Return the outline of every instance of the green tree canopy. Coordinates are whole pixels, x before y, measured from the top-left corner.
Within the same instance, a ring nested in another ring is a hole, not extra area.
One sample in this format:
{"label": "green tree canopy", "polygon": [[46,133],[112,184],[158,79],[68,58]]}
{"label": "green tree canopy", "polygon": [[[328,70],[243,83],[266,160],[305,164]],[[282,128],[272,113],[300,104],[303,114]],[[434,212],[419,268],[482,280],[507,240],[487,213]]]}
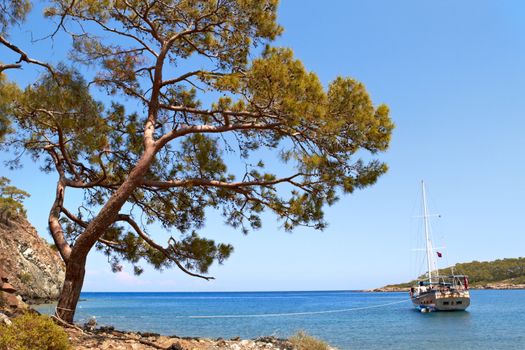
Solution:
{"label": "green tree canopy", "polygon": [[2,217],[6,217],[20,215],[26,216],[26,212],[24,207],[23,202],[30,194],[14,186],[10,185],[11,180],[5,177],[0,177],[0,213]]}
{"label": "green tree canopy", "polygon": [[10,113],[10,109],[13,105],[19,90],[15,84],[8,82],[4,74],[0,72],[0,143],[4,140],[7,134],[12,131],[11,126],[11,121],[9,117]]}
{"label": "green tree canopy", "polygon": [[[220,212],[227,224],[246,233],[261,226],[261,212],[273,212],[287,231],[301,225],[322,229],[326,226],[322,207],[335,203],[339,195],[372,185],[388,168],[374,155],[387,149],[393,127],[387,105],[374,106],[363,84],[349,77],[338,77],[326,86],[295,57],[290,49],[269,46],[283,30],[276,22],[277,0],[241,0],[152,0],[50,1],[45,15],[55,18],[59,28],[72,34],[73,45],[70,55],[78,67],[86,64],[94,75],[84,74],[70,64],[51,65],[34,60],[25,62],[46,68],[41,77],[16,96],[16,102],[3,110],[15,123],[16,131],[6,144],[44,163],[43,170],[58,174],[56,197],[50,211],[50,230],[66,265],[66,280],[59,305],[59,316],[71,321],[82,283],[86,255],[94,245],[110,257],[113,269],[118,270],[122,259],[134,263],[136,273],[142,272],[139,263],[142,258],[159,268],[175,265],[190,275],[210,279],[205,275],[213,261],[221,262],[229,256],[233,247],[199,236],[208,210]],[[64,199],[68,187],[84,191],[84,201],[76,208],[65,208]],[[149,230],[156,223],[172,233],[162,245],[153,240]],[[106,93],[106,98],[97,102],[90,93],[97,87]]]}
{"label": "green tree canopy", "polygon": [[[458,263],[453,266],[447,267],[439,270],[439,275],[463,274],[468,275],[469,283],[473,288],[482,287],[488,284],[497,283],[502,283],[514,285],[519,284],[525,284],[525,258],[520,257],[518,258],[511,258],[499,259],[492,261],[475,261],[464,263]],[[406,283],[386,286],[383,288],[407,288],[416,285],[416,280]],[[417,280],[424,280],[427,275],[420,275]]]}

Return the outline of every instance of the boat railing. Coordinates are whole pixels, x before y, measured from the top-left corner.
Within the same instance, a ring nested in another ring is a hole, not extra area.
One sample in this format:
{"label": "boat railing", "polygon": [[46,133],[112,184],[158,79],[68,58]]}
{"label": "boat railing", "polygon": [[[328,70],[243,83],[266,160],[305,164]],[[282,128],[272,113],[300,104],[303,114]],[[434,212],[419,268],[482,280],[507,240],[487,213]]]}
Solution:
{"label": "boat railing", "polygon": [[439,276],[435,276],[432,280],[419,280],[418,283],[419,288],[424,287],[425,291],[433,290],[437,290],[445,292],[452,291],[461,291],[468,290],[468,276],[464,275],[443,275]]}

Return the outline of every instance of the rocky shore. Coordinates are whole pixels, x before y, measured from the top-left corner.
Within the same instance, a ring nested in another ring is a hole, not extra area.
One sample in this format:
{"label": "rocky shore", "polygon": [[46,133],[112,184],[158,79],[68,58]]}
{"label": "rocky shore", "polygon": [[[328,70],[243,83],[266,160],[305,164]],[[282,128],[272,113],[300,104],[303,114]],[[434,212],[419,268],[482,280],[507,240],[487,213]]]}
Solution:
{"label": "rocky shore", "polygon": [[[154,333],[129,332],[116,330],[112,327],[104,327],[96,328],[96,322],[88,322],[82,326],[65,324],[55,319],[58,324],[62,326],[67,335],[72,349],[79,350],[178,350],[311,350],[336,350],[320,340],[304,335],[300,335],[287,339],[281,339],[274,337],[263,337],[255,339],[242,339],[238,338],[228,339],[217,339],[165,336]],[[26,313],[31,313],[38,317],[38,313],[23,302],[21,297],[15,294],[16,290],[8,283],[5,276],[0,284],[0,324],[11,326],[15,317],[18,317]],[[309,345],[303,347],[304,342]]]}
{"label": "rocky shore", "polygon": [[[305,335],[296,336],[290,340],[273,337],[262,337],[254,339],[242,339],[238,338],[228,339],[217,339],[165,336],[153,333],[127,332],[116,330],[112,327],[103,327],[96,329],[90,328],[88,324],[82,327],[68,325],[64,327],[71,349],[78,350],[190,350],[313,350],[337,350],[323,342]],[[9,317],[0,311],[0,322],[11,326],[13,316]]]}
{"label": "rocky shore", "polygon": [[388,287],[389,286],[385,287],[377,288],[373,289],[363,290],[363,292],[407,292],[411,289],[410,288],[392,287]]}
{"label": "rocky shore", "polygon": [[289,350],[296,349],[290,341],[271,337],[258,338],[253,340],[229,339],[184,338],[163,336],[156,334],[123,332],[115,330],[110,327],[105,327],[90,332],[86,332],[76,328],[66,328],[71,344],[74,349],[80,350],[97,349],[104,350],[108,349],[121,350],[156,350],[160,349],[165,350],[215,350],[219,349],[242,350],[257,350],[261,349],[284,350]]}
{"label": "rocky shore", "polygon": [[525,289],[525,284],[518,284],[498,283],[489,284],[491,283],[488,284],[479,286],[473,285],[475,286],[471,286],[471,289],[483,289],[490,290],[488,289],[504,290]]}
{"label": "rocky shore", "polygon": [[[470,288],[472,290],[510,290],[525,289],[525,284],[498,283],[488,283],[490,284],[478,285],[471,285]],[[408,287],[402,287],[386,286],[384,287],[366,290],[363,290],[363,292],[407,292],[411,289]]]}

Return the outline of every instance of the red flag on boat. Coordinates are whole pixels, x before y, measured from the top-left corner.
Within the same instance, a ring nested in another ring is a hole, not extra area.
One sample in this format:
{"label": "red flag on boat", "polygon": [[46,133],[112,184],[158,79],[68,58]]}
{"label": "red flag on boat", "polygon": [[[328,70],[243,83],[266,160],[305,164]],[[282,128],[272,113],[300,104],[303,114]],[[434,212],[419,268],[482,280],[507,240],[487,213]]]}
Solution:
{"label": "red flag on boat", "polygon": [[441,253],[437,251],[437,255],[440,259],[442,257],[442,253]]}

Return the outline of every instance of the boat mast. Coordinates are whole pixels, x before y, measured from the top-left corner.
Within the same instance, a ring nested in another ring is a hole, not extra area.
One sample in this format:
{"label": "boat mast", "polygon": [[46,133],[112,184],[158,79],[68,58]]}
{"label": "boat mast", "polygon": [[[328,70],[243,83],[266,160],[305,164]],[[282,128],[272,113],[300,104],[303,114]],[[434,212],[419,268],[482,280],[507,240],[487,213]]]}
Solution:
{"label": "boat mast", "polygon": [[428,218],[429,218],[427,209],[426,196],[424,181],[422,181],[422,190],[423,210],[424,226],[426,241],[427,264],[429,281],[431,283],[433,282],[432,277],[432,269],[434,265],[433,262],[433,252],[432,244],[430,239],[429,230],[429,225]]}

